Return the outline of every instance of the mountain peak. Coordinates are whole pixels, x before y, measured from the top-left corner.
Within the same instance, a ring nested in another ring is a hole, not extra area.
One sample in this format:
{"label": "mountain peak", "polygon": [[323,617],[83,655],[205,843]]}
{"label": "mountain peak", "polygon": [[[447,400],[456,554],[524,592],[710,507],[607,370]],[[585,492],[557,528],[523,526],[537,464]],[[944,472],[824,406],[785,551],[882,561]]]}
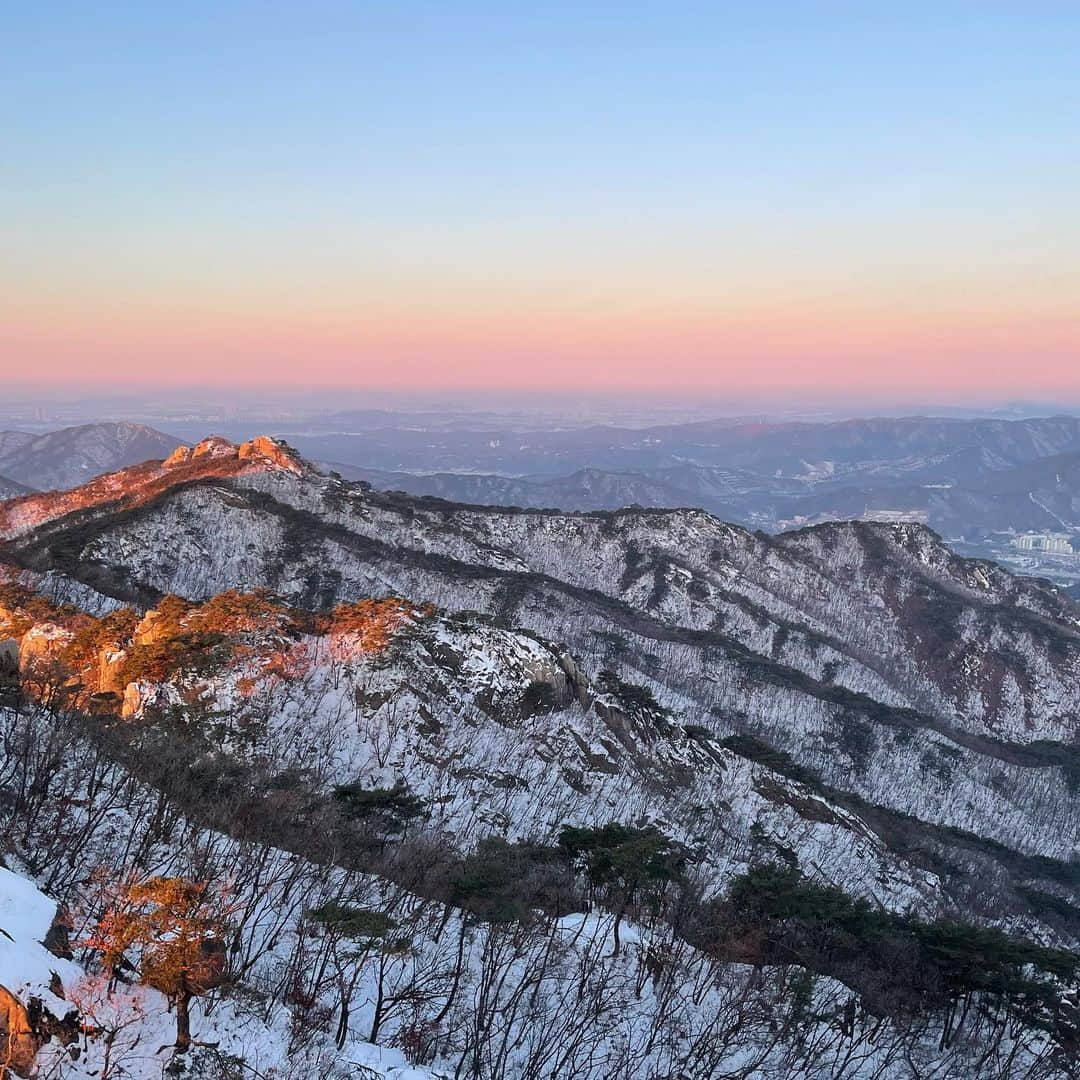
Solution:
{"label": "mountain peak", "polygon": [[20,432],[0,432],[0,475],[30,490],[65,490],[80,486],[97,476],[166,456],[177,446],[178,440],[172,436],[137,423],[124,421],[87,424],[39,434]]}
{"label": "mountain peak", "polygon": [[141,504],[171,488],[183,483],[275,470],[301,475],[310,468],[295,450],[283,442],[268,436],[259,436],[237,445],[220,435],[213,435],[191,446],[179,446],[163,460],[154,459],[100,476],[68,491],[35,493],[0,502],[0,539],[7,539],[72,512],[110,505],[130,508]]}
{"label": "mountain peak", "polygon": [[256,437],[238,445],[219,435],[212,435],[190,447],[184,446],[177,447],[163,462],[163,468],[170,469],[191,464],[201,459],[213,460],[217,459],[262,462],[297,473],[303,471],[303,462],[298,453],[285,442],[265,435]]}

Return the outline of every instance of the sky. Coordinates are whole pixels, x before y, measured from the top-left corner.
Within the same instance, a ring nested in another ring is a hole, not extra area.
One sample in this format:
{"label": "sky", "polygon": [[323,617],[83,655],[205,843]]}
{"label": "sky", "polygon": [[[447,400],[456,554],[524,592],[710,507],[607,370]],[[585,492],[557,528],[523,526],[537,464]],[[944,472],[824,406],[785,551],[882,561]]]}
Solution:
{"label": "sky", "polygon": [[782,400],[983,401],[1021,397],[1080,402],[1080,9],[1073,3],[591,2],[416,2],[42,3],[6,5],[0,42],[0,374],[9,384],[363,389],[632,392]]}

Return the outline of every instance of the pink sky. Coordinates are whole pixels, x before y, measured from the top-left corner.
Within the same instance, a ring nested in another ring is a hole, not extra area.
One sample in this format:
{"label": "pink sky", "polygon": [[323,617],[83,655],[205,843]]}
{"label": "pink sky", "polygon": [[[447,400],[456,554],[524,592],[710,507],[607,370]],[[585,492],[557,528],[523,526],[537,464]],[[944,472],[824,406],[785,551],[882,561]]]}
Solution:
{"label": "pink sky", "polygon": [[255,384],[264,387],[424,389],[428,388],[701,390],[738,396],[763,391],[812,392],[824,398],[901,398],[942,401],[1058,394],[1080,401],[1080,319],[1055,312],[1031,316],[1021,312],[946,311],[920,314],[894,310],[806,310],[795,305],[760,311],[747,299],[716,315],[700,310],[625,309],[622,304],[585,310],[560,303],[521,311],[457,311],[417,302],[413,311],[386,309],[346,316],[339,310],[216,310],[206,307],[141,303],[80,308],[65,304],[30,306],[0,315],[0,355],[11,358],[11,376],[50,383],[168,386]]}

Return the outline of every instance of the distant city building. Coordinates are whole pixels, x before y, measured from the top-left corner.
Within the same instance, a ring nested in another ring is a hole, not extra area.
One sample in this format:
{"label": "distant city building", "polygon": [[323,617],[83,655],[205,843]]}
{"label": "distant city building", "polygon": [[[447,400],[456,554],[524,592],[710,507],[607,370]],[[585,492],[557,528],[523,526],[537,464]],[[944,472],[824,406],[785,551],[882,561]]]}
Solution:
{"label": "distant city building", "polygon": [[1077,554],[1069,535],[1061,533],[1043,533],[1041,534],[1027,534],[1014,538],[1011,542],[1014,547],[1022,550],[1040,552],[1047,554],[1064,555],[1073,555]]}

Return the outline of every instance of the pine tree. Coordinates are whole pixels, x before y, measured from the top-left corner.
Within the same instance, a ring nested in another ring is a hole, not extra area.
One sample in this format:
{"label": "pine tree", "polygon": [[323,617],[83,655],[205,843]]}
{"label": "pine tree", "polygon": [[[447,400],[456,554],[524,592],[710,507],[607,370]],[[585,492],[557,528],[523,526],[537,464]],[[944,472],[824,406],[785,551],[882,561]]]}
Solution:
{"label": "pine tree", "polygon": [[143,881],[131,881],[117,886],[106,911],[86,944],[102,952],[104,966],[115,982],[122,967],[131,963],[127,953],[136,953],[135,967],[142,981],[167,996],[176,1011],[178,1053],[190,1048],[190,999],[221,985],[224,963],[223,935],[229,915],[235,910],[223,889],[201,882],[159,876]]}

